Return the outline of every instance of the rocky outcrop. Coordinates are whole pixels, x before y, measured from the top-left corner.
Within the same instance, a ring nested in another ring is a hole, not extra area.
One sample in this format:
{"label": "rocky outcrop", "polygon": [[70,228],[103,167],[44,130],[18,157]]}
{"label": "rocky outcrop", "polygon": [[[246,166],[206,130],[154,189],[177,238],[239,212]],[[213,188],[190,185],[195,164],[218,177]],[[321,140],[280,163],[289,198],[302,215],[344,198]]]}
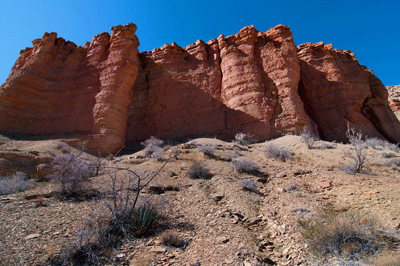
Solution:
{"label": "rocky outcrop", "polygon": [[387,88],[389,95],[389,104],[392,110],[395,114],[397,117],[399,121],[400,119],[400,85],[391,85],[393,86],[388,86]]}
{"label": "rocky outcrop", "polygon": [[253,26],[243,28],[238,34],[226,37],[222,35],[206,43],[199,41],[182,49],[174,43],[148,52],[140,53],[141,67],[133,91],[133,99],[130,107],[128,123],[127,141],[142,140],[153,134],[161,138],[169,138],[181,135],[186,136],[206,135],[232,138],[237,132],[244,132],[265,139],[289,133],[296,134],[306,125],[314,129],[314,124],[304,111],[303,105],[297,91],[300,74],[300,68],[296,53],[297,51],[289,27],[280,25],[264,33],[257,31]]}
{"label": "rocky outcrop", "polygon": [[113,27],[111,36],[107,33],[99,34],[83,47],[79,47],[58,37],[56,33],[45,33],[42,38],[33,41],[33,48],[28,48],[22,51],[9,76],[0,89],[0,132],[12,132],[23,135],[66,135],[86,141],[86,148],[94,152],[114,152],[125,143],[127,112],[130,101],[131,88],[137,76],[139,61],[137,48],[139,43],[135,34],[136,26],[132,23],[127,25]]}
{"label": "rocky outcrop", "polygon": [[286,134],[298,134],[303,127],[307,126],[323,139],[347,142],[345,135],[348,124],[370,137],[379,137],[400,143],[400,124],[389,107],[387,90],[372,71],[360,65],[352,52],[339,50],[323,43],[295,45],[289,27],[279,25],[265,32],[259,32],[252,26],[243,28],[237,34],[226,37],[222,35],[206,43],[200,40],[184,48],[180,47],[175,43],[138,54],[139,43],[135,33],[136,27],[133,23],[123,26],[112,27],[111,37],[107,32],[96,36],[82,48],[57,37],[56,33],[46,33],[41,40],[33,40],[33,47],[22,51],[6,82],[0,87],[0,131],[25,135],[46,135],[50,137],[59,136],[86,141],[86,148],[93,152],[112,153],[125,145],[155,136],[162,138],[205,136],[217,136],[229,139],[240,132],[252,134],[260,139],[267,139]]}
{"label": "rocky outcrop", "polygon": [[321,42],[316,44],[306,43],[298,47],[298,56],[300,61],[301,73],[299,88],[299,93],[304,103],[306,111],[317,124],[321,139],[347,142],[346,133],[347,124],[361,131],[369,137],[385,138],[395,142],[400,142],[400,125],[387,103],[388,95],[386,89],[372,71],[359,64],[352,52],[332,48],[332,45]]}

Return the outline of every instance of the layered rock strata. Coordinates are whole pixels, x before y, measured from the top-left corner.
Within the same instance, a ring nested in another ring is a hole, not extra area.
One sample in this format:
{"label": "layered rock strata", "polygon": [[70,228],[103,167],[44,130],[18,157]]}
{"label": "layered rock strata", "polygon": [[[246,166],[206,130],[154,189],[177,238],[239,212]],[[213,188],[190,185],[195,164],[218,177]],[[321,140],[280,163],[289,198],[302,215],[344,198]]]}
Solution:
{"label": "layered rock strata", "polygon": [[332,45],[321,42],[316,44],[306,43],[298,47],[298,56],[300,61],[301,73],[299,88],[299,93],[304,103],[306,111],[317,124],[321,138],[325,140],[347,142],[346,131],[348,125],[362,132],[369,137],[385,138],[394,142],[400,142],[400,127],[399,123],[388,105],[388,94],[386,89],[379,79],[369,70],[365,66],[361,66],[352,52],[332,48]]}
{"label": "layered rock strata", "polygon": [[400,85],[394,85],[392,86],[388,86],[387,88],[389,95],[389,104],[392,110],[395,114],[397,117],[399,121],[400,119]]}
{"label": "layered rock strata", "polygon": [[33,48],[28,48],[22,51],[9,76],[0,89],[0,132],[13,132],[24,135],[70,135],[86,142],[86,148],[94,152],[114,152],[125,143],[126,122],[131,90],[137,75],[139,62],[138,51],[139,42],[135,34],[136,26],[132,23],[127,25],[112,27],[111,37],[108,33],[99,34],[83,47],[78,47],[73,43],[57,37],[57,33],[45,33],[42,38],[33,41]]}
{"label": "layered rock strata", "polygon": [[296,53],[297,51],[289,27],[280,25],[264,33],[258,31],[252,26],[243,28],[238,34],[226,37],[222,35],[206,43],[199,41],[182,49],[175,43],[140,54],[141,65],[137,80],[133,89],[133,99],[130,107],[128,123],[127,141],[142,140],[153,134],[163,139],[181,135],[186,136],[206,135],[232,138],[238,132],[250,133],[261,139],[271,138],[284,134],[297,134],[303,126],[316,127],[304,110],[303,105],[297,91],[300,75],[300,68]]}
{"label": "layered rock strata", "polygon": [[[267,139],[286,134],[298,134],[303,127],[307,126],[323,139],[346,142],[347,124],[371,137],[385,138],[393,142],[400,142],[400,124],[389,107],[387,90],[372,71],[360,65],[351,51],[342,51],[324,43],[295,45],[289,27],[279,25],[265,32],[259,32],[252,26],[243,28],[237,34],[226,37],[222,35],[206,43],[200,40],[184,48],[179,47],[176,43],[139,54],[137,49],[139,42],[135,34],[136,27],[133,23],[123,26],[112,27],[111,37],[107,32],[96,36],[82,48],[57,37],[56,33],[46,33],[41,40],[33,40],[33,47],[22,51],[7,80],[0,88],[0,131],[25,135],[69,136],[86,142],[86,148],[95,153],[112,153],[125,145],[155,136],[162,138],[209,136],[232,138],[239,132],[249,133],[260,139]],[[391,106],[398,106],[392,96]]]}

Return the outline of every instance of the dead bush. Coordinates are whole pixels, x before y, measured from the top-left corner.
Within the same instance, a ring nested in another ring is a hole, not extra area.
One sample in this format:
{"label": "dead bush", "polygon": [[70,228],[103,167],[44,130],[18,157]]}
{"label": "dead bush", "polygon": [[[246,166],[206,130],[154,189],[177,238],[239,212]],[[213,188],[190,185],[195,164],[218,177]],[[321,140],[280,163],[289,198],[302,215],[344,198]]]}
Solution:
{"label": "dead bush", "polygon": [[265,145],[265,151],[269,157],[272,157],[280,160],[284,162],[288,160],[289,158],[293,156],[293,153],[290,151],[284,146],[272,143],[273,142],[267,142]]}
{"label": "dead bush", "polygon": [[214,157],[213,151],[214,152],[217,148],[217,146],[215,145],[200,145],[197,149],[201,152],[210,157]]}
{"label": "dead bush", "polygon": [[118,248],[124,238],[133,235],[139,237],[145,236],[154,232],[162,218],[157,208],[150,204],[140,204],[140,197],[141,193],[157,175],[158,175],[173,156],[172,152],[170,157],[163,163],[161,167],[153,172],[143,175],[131,169],[117,166],[107,167],[103,165],[102,170],[109,178],[108,186],[107,187],[108,191],[103,194],[103,198],[98,201],[90,216],[86,220],[85,226],[78,233],[75,241],[62,248],[62,251],[49,259],[47,264],[54,265],[107,265],[112,262],[112,251]]}
{"label": "dead bush", "polygon": [[242,145],[247,145],[258,142],[257,141],[257,139],[252,136],[253,135],[247,134],[240,132],[235,135],[235,142]]}
{"label": "dead bush", "polygon": [[164,150],[163,149],[161,146],[164,144],[164,141],[156,138],[153,136],[150,137],[150,138],[143,142],[141,142],[141,145],[145,147],[144,149],[145,153],[146,156],[149,157],[160,159],[162,158]]}
{"label": "dead bush", "polygon": [[382,248],[392,243],[392,241],[399,241],[396,237],[378,226],[377,222],[373,219],[351,212],[339,213],[329,210],[308,220],[299,222],[301,233],[309,246],[310,251],[315,255],[319,257],[329,255],[345,260],[353,260],[357,261],[368,255],[374,255]]}
{"label": "dead bush", "polygon": [[58,155],[53,159],[52,166],[55,171],[50,177],[51,177],[52,182],[56,183],[59,187],[62,195],[71,196],[76,196],[86,192],[90,188],[91,182],[91,178],[95,175],[96,171],[96,166],[92,163],[84,158],[82,154],[78,155],[73,153],[68,152],[61,155]]}
{"label": "dead bush", "polygon": [[306,145],[308,149],[312,149],[314,144],[316,140],[316,138],[309,128],[307,127],[309,126],[304,126],[300,133],[302,140]]}
{"label": "dead bush", "polygon": [[176,231],[166,231],[162,236],[162,243],[167,246],[179,248],[184,246],[185,242]]}
{"label": "dead bush", "polygon": [[212,178],[212,174],[210,172],[205,166],[203,162],[195,162],[190,168],[188,172],[188,176],[193,179],[210,179]]}
{"label": "dead bush", "polygon": [[13,193],[25,191],[33,187],[34,186],[34,182],[30,180],[26,174],[22,172],[17,172],[11,176],[6,176],[0,177],[0,195],[12,194]]}
{"label": "dead bush", "polygon": [[352,163],[351,165],[353,168],[355,172],[361,172],[362,170],[365,166],[370,160],[370,158],[368,158],[367,151],[367,145],[361,132],[356,132],[354,128],[351,128],[348,124],[348,128],[346,134],[346,135],[352,148],[353,149],[345,149],[344,152],[344,157],[350,159]]}
{"label": "dead bush", "polygon": [[232,169],[239,173],[257,174],[260,172],[260,168],[252,161],[251,160],[240,159],[238,160],[234,160],[232,163]]}

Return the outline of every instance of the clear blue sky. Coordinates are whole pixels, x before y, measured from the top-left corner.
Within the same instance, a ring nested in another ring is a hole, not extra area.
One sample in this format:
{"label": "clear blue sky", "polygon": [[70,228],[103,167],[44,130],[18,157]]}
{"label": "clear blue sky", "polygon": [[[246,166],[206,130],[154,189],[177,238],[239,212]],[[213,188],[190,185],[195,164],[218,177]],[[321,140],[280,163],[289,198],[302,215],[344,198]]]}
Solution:
{"label": "clear blue sky", "polygon": [[101,0],[33,0],[0,0],[0,85],[6,79],[21,50],[32,46],[31,41],[42,37],[44,32],[57,32],[58,36],[82,46],[94,36],[102,32],[109,32],[112,26],[133,22],[138,26],[137,35],[141,43],[139,50],[144,51],[159,47],[165,44],[174,42],[183,47],[200,39],[206,41],[218,37],[220,33],[226,36],[237,33],[244,26],[253,25],[260,31],[265,31],[274,26],[281,24],[290,25],[296,45],[308,42],[319,42],[332,43],[335,48],[353,51],[360,63],[373,70],[386,86],[400,84],[400,0],[392,0],[372,1],[368,0],[296,1],[276,0],[271,1],[231,0],[198,1],[158,0],[105,1]]}

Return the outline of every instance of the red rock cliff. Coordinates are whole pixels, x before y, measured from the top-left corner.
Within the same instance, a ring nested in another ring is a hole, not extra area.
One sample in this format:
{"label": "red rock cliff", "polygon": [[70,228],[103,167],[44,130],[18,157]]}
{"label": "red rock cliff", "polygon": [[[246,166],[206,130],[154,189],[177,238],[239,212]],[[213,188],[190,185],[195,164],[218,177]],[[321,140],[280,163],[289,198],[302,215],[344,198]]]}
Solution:
{"label": "red rock cliff", "polygon": [[400,119],[400,85],[394,85],[392,86],[388,86],[387,88],[389,95],[389,104],[392,110],[395,114],[397,117],[399,121]]}
{"label": "red rock cliff", "polygon": [[162,138],[171,138],[179,136],[217,136],[231,138],[238,132],[249,133],[261,139],[266,139],[285,134],[298,134],[303,126],[307,126],[326,140],[347,141],[345,134],[348,123],[370,137],[382,137],[394,142],[400,142],[400,124],[389,107],[387,90],[372,72],[359,64],[351,52],[338,50],[322,43],[295,46],[289,27],[279,25],[265,32],[259,32],[252,26],[244,28],[237,34],[226,37],[222,35],[206,43],[199,41],[182,49],[176,43],[138,54],[138,40],[135,34],[136,28],[134,24],[112,27],[112,34],[103,33],[94,37],[91,43],[81,47],[57,37],[55,33],[45,34],[42,39],[33,41],[34,47],[22,51],[6,82],[0,88],[0,131],[17,133],[25,135],[52,135],[61,134],[87,141],[87,147],[94,152],[116,152],[122,145],[146,139],[152,135]]}
{"label": "red rock cliff", "polygon": [[137,48],[139,43],[135,34],[136,26],[132,23],[127,25],[112,27],[112,34],[104,33],[95,36],[90,43],[86,43],[84,47],[78,47],[74,44],[57,37],[57,33],[45,33],[42,38],[33,41],[33,48],[28,48],[22,51],[9,76],[0,88],[0,131],[7,132],[13,132],[25,135],[45,135],[66,134],[87,141],[87,148],[95,152],[114,152],[125,143],[127,112],[130,101],[131,89],[138,72],[139,61]]}
{"label": "red rock cliff", "polygon": [[316,44],[307,43],[299,46],[298,56],[300,60],[301,72],[299,91],[307,112],[313,120],[317,123],[319,132],[322,138],[328,140],[347,141],[345,133],[348,124],[369,137],[385,138],[391,141],[400,142],[400,125],[393,113],[388,106],[388,94],[386,89],[379,79],[369,70],[358,63],[353,53],[332,48],[332,45],[321,42]]}
{"label": "red rock cliff", "polygon": [[304,125],[314,128],[314,124],[304,111],[303,105],[297,91],[300,74],[300,67],[296,53],[297,51],[289,27],[280,25],[264,33],[256,31],[253,26],[243,28],[238,34],[226,37],[222,35],[206,43],[199,41],[182,49],[174,43],[152,51],[140,53],[141,66],[137,80],[133,89],[133,99],[130,107],[128,123],[127,141],[142,140],[152,134],[162,138],[168,138],[181,135],[186,136],[206,135],[228,137],[232,137],[239,132],[246,132],[263,139],[274,137],[287,133],[297,134]]}

